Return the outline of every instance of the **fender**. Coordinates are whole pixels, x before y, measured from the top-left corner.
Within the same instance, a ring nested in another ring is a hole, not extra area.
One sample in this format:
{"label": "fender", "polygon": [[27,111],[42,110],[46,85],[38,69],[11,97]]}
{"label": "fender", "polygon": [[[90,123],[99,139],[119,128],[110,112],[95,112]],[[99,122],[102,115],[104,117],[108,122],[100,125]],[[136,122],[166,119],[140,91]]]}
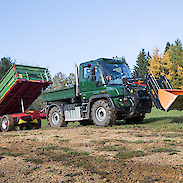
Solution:
{"label": "fender", "polygon": [[91,106],[92,101],[96,99],[107,99],[110,103],[113,109],[117,109],[116,108],[113,100],[109,94],[97,94],[99,95],[94,95],[89,98],[89,101],[87,105],[87,118],[89,119],[90,118]]}
{"label": "fender", "polygon": [[110,103],[113,109],[115,109],[115,105],[113,100],[109,94],[97,94],[99,95],[94,95],[89,98],[89,104],[95,99],[102,99],[106,98]]}
{"label": "fender", "polygon": [[48,120],[49,111],[51,110],[51,108],[55,107],[59,108],[63,116],[63,106],[59,105],[62,103],[59,104],[57,103],[54,103],[50,104],[48,107],[47,105],[46,111],[46,115]]}

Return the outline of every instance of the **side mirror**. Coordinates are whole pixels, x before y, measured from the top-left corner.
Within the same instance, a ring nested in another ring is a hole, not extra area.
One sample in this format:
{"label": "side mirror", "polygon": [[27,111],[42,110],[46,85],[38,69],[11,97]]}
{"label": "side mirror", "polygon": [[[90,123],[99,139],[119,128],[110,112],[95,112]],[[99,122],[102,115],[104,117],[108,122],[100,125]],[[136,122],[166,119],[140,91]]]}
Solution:
{"label": "side mirror", "polygon": [[95,75],[95,67],[91,67],[90,70],[90,75],[93,76]]}

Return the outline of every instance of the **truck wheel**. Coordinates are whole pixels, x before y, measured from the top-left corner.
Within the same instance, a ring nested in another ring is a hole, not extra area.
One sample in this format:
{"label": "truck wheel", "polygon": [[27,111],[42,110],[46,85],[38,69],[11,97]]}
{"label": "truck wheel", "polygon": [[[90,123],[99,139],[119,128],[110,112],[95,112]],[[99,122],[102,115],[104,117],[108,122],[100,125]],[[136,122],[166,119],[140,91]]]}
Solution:
{"label": "truck wheel", "polygon": [[112,126],[115,121],[115,117],[116,113],[115,112],[108,102],[107,100],[99,100],[95,102],[92,107],[92,114],[91,112],[93,121],[97,126],[108,126],[108,125]]}
{"label": "truck wheel", "polygon": [[59,127],[64,126],[65,122],[62,114],[60,110],[61,109],[56,108],[58,107],[53,107],[50,111],[49,116],[49,120],[51,127]]}
{"label": "truck wheel", "polygon": [[1,128],[2,132],[6,132],[14,129],[14,121],[11,115],[4,115],[1,120]]}

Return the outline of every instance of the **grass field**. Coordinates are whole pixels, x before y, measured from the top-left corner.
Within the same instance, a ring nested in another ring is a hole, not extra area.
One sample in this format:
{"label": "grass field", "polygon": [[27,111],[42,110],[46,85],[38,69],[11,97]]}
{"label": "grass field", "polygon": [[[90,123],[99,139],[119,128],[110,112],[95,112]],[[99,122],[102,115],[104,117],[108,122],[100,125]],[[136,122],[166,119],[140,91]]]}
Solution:
{"label": "grass field", "polygon": [[183,181],[183,132],[183,112],[179,111],[171,111],[166,113],[153,107],[151,114],[146,114],[146,118],[141,123],[135,124],[126,124],[125,121],[118,121],[111,127],[107,127],[91,125],[87,126],[81,126],[79,122],[74,123],[70,122],[67,127],[57,128],[51,128],[46,120],[42,120],[42,128],[33,130],[24,130],[10,131],[6,133],[0,133],[0,182],[27,182],[31,181],[36,182],[122,182],[179,182]]}
{"label": "grass field", "polygon": [[[111,128],[116,129],[141,129],[145,130],[145,129],[153,131],[157,131],[176,132],[183,132],[183,111],[174,110],[167,112],[162,111],[157,109],[154,107],[153,106],[151,113],[147,113],[145,118],[141,123],[135,124],[126,124],[125,121],[116,121],[116,124]],[[71,123],[68,123],[67,127],[79,127],[80,125],[79,121],[74,123],[70,122]],[[48,127],[48,121],[44,120],[42,120],[42,127]],[[105,128],[103,127],[95,127],[98,128]]]}

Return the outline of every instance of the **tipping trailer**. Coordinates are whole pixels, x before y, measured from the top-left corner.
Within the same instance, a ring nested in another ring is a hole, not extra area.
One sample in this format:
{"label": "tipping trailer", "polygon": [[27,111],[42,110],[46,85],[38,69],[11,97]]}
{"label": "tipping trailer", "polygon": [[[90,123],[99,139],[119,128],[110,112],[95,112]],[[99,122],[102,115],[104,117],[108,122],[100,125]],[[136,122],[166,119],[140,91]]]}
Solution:
{"label": "tipping trailer", "polygon": [[41,119],[45,117],[45,113],[41,111],[36,111],[32,110],[27,112],[26,110],[32,103],[41,93],[47,86],[51,84],[51,77],[47,68],[38,67],[13,64],[0,81],[0,131],[6,131],[14,129],[15,126],[19,126],[21,130],[22,129],[30,129],[34,127],[38,129],[41,125]]}
{"label": "tipping trailer", "polygon": [[129,69],[125,62],[117,58],[110,59],[106,58],[99,58],[99,59],[86,62],[80,64],[79,69],[75,64],[76,72],[76,84],[74,87],[65,89],[48,92],[47,91],[43,93],[43,101],[47,103],[47,117],[52,127],[58,127],[66,125],[69,122],[79,121],[81,125],[93,124],[93,123],[99,126],[110,126],[114,124],[116,120],[124,119],[128,123],[132,123],[141,122],[144,118],[146,113],[151,113],[152,101],[158,109],[166,111],[173,109],[183,109],[183,90],[174,90],[164,75],[156,80],[151,72],[145,79],[132,77]]}

